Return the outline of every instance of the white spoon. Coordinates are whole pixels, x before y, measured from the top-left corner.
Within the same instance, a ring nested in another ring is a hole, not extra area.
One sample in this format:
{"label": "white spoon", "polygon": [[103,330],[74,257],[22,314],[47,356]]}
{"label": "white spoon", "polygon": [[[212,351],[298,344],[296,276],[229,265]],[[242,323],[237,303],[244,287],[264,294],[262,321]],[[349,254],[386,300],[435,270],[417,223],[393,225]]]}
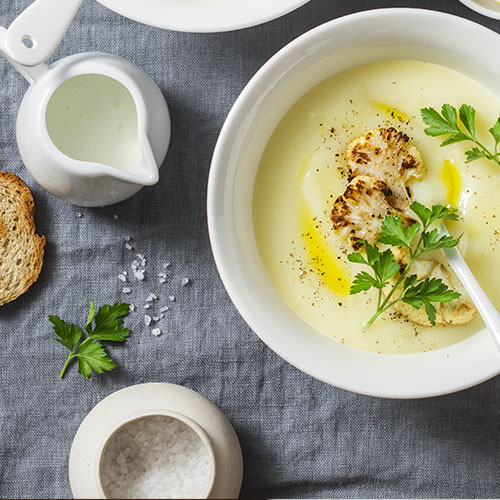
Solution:
{"label": "white spoon", "polygon": [[[487,296],[479,284],[457,248],[454,247],[441,249],[446,257],[451,267],[463,285],[479,312],[495,342],[500,353],[500,315]],[[442,234],[450,235],[443,223],[439,229]]]}

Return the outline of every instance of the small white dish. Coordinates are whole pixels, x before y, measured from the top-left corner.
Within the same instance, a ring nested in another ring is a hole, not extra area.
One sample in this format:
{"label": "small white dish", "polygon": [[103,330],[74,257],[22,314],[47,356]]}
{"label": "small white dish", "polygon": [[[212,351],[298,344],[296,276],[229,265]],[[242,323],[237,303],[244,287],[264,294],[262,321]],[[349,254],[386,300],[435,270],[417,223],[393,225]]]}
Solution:
{"label": "small white dish", "polygon": [[307,3],[309,0],[255,0],[249,1],[233,0],[111,0],[97,0],[102,4],[112,10],[124,16],[142,23],[165,29],[188,32],[219,32],[235,30],[261,24],[284,15]]}
{"label": "small white dish", "polygon": [[207,450],[211,466],[211,475],[204,498],[237,498],[240,492],[243,472],[243,465],[241,449],[235,431],[225,416],[216,406],[203,396],[189,389],[177,385],[164,383],[148,383],[133,386],[120,390],[108,396],[95,406],[84,419],[75,436],[69,457],[69,479],[74,498],[106,498],[100,475],[100,468],[102,457],[110,440],[117,430],[126,424],[146,416],[161,415],[178,419],[193,429],[200,438]]}
{"label": "small white dish", "polygon": [[330,76],[352,67],[379,60],[412,59],[430,62],[451,68],[470,77],[498,96],[500,76],[500,36],[484,27],[462,18],[438,12],[416,9],[380,9],[350,15],[324,24],[306,33],[286,46],[262,67],[244,89],[232,108],[223,127],[214,152],[208,186],[208,217],[210,237],[215,260],[224,285],[238,310],[255,333],[272,349],[297,368],[325,382],[354,392],[381,397],[400,398],[423,398],[455,392],[478,384],[500,373],[500,356],[486,328],[460,343],[444,349],[419,354],[383,355],[360,350],[340,343],[316,331],[291,310],[274,287],[262,263],[254,236],[252,214],[252,202],[255,177],[262,153],[277,124],[292,105],[309,90]]}
{"label": "small white dish", "polygon": [[458,0],[463,4],[475,11],[485,16],[495,19],[500,19],[500,4],[495,0]]}

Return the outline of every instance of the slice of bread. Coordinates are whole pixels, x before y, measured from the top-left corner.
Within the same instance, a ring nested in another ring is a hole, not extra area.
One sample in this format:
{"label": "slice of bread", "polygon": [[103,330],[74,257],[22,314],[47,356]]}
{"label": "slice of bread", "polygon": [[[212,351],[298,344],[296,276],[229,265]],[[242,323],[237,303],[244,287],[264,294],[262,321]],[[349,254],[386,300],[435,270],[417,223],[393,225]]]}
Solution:
{"label": "slice of bread", "polygon": [[14,300],[24,293],[38,278],[43,262],[45,237],[36,235],[34,220],[35,207],[32,195],[25,183],[14,174],[7,172],[0,172],[0,306]]}

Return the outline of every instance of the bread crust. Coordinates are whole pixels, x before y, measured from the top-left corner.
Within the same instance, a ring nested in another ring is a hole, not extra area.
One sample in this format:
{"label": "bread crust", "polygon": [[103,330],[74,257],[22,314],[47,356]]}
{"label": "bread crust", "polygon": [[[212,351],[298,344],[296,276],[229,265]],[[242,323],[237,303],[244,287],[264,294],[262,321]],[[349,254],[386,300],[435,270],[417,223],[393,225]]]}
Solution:
{"label": "bread crust", "polygon": [[25,293],[38,278],[43,264],[44,250],[46,241],[44,236],[37,235],[34,221],[35,205],[31,192],[25,183],[17,176],[9,172],[0,172],[0,306],[12,301]]}

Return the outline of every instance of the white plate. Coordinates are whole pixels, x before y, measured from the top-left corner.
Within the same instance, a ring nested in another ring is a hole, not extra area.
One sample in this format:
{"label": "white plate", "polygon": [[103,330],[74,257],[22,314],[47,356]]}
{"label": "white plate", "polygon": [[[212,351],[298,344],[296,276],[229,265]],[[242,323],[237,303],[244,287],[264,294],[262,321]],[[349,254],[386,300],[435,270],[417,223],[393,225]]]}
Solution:
{"label": "white plate", "polygon": [[500,4],[494,0],[458,0],[462,3],[471,9],[485,16],[495,19],[500,19]]}
{"label": "white plate", "polygon": [[268,276],[260,258],[253,231],[252,214],[252,200],[254,181],[261,155],[272,132],[287,110],[307,91],[333,74],[364,63],[388,59],[415,59],[443,65],[469,76],[498,96],[500,77],[500,35],[468,20],[442,13],[417,9],[380,9],[351,15],[329,22],[310,31],[287,45],[262,67],[245,88],[227,117],[214,152],[208,186],[208,219],[211,243],[218,270],[232,300],[247,323],[266,344],[294,366],[323,381],[351,391],[380,397],[413,398],[436,396],[471,387],[500,373],[500,357],[486,328],[460,343],[444,349],[420,354],[396,355],[381,355],[344,345],[316,331],[295,314],[281,298]]}
{"label": "white plate", "polygon": [[131,19],[153,26],[165,29],[188,32],[218,32],[235,30],[260,24],[282,16],[308,2],[310,0],[98,0],[101,4],[118,13]]}

